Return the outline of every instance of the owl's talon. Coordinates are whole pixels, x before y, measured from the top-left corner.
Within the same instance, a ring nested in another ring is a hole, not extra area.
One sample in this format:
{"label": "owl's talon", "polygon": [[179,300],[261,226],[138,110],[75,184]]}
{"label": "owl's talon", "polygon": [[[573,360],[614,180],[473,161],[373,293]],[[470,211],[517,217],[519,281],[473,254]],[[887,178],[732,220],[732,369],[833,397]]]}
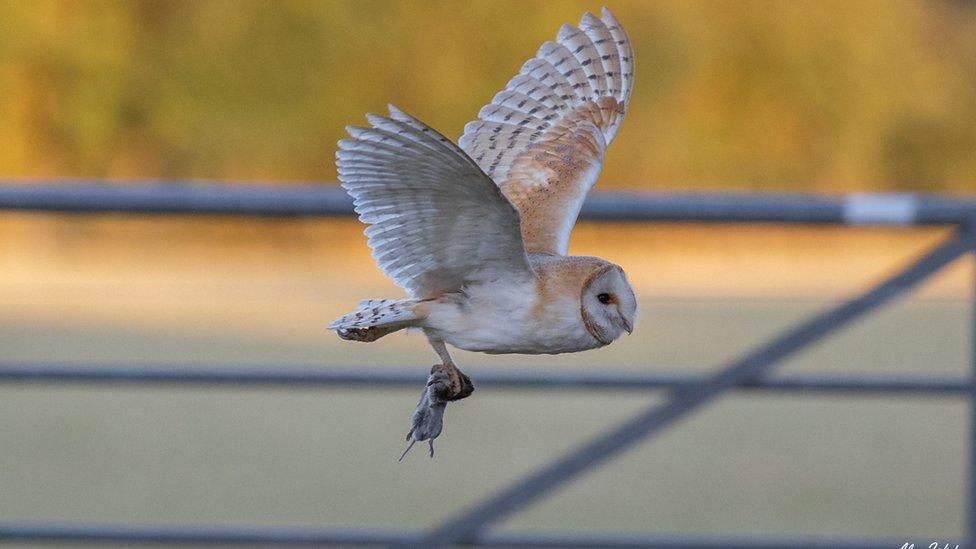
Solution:
{"label": "owl's talon", "polygon": [[458,378],[459,389],[447,399],[450,401],[454,401],[463,399],[471,395],[474,390],[474,386],[469,377],[458,369],[455,368]]}

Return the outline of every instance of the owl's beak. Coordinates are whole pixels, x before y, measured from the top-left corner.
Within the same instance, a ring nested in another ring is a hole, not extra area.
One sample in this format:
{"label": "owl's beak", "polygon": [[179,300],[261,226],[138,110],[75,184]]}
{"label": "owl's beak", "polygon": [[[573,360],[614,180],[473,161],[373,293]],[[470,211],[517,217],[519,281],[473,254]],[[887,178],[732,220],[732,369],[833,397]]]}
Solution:
{"label": "owl's beak", "polygon": [[633,330],[633,326],[632,323],[625,318],[622,318],[623,326],[625,330],[628,334],[632,334]]}

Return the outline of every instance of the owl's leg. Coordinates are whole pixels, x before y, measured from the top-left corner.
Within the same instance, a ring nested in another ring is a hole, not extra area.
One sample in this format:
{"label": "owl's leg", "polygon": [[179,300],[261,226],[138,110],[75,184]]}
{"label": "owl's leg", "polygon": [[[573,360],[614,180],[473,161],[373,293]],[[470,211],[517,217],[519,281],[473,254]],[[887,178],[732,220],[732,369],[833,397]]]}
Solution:
{"label": "owl's leg", "polygon": [[439,436],[443,427],[443,416],[448,402],[459,400],[467,397],[473,392],[474,387],[469,378],[458,369],[450,356],[444,343],[425,330],[429,341],[442,360],[442,363],[433,366],[423,393],[416,409],[411,418],[411,428],[406,437],[410,444],[401,456],[401,461],[416,441],[429,440],[430,454],[433,458],[433,440]]}
{"label": "owl's leg", "polygon": [[446,375],[449,381],[449,386],[445,389],[447,390],[446,399],[450,401],[460,400],[469,396],[473,392],[474,387],[469,377],[467,376],[457,367],[449,353],[444,342],[433,338],[428,333],[428,339],[431,345],[442,360],[442,364],[435,365],[432,369],[431,376],[438,372]]}

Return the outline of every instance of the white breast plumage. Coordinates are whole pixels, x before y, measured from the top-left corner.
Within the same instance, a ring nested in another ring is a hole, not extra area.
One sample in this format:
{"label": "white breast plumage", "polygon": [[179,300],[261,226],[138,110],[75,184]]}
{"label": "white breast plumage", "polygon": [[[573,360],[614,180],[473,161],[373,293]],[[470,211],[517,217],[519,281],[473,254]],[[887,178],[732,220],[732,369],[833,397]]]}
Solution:
{"label": "white breast plumage", "polygon": [[534,284],[509,284],[501,282],[496,284],[471,287],[459,298],[432,303],[427,321],[428,327],[447,343],[465,350],[495,354],[517,353],[524,354],[552,354],[581,351],[601,345],[586,329],[579,314],[579,300],[570,295],[562,299],[547,299],[541,303]]}

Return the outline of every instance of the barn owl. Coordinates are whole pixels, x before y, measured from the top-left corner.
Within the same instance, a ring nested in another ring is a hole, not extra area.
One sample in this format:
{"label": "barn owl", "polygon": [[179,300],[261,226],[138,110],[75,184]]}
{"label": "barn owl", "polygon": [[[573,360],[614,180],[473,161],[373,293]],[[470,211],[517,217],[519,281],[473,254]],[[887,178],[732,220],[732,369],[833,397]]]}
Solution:
{"label": "barn owl", "polygon": [[341,186],[352,196],[375,260],[386,275],[409,294],[409,298],[368,300],[330,325],[343,339],[369,343],[403,328],[421,328],[442,362],[433,367],[407,434],[408,450],[415,442],[428,440],[433,457],[433,440],[441,434],[446,403],[470,396],[474,386],[453,362],[446,344],[465,350],[492,353],[558,354],[604,347],[635,327],[636,298],[621,267],[598,257],[567,256],[569,236],[586,195],[598,178],[606,149],[620,127],[632,89],[634,60],[627,34],[605,7],[600,18],[586,12],[578,27],[562,25],[555,41],[546,42],[478,115],[478,119],[466,125],[457,145],[430,127],[391,105],[388,116],[367,115],[369,127],[347,127],[350,138],[339,141],[337,164]]}

